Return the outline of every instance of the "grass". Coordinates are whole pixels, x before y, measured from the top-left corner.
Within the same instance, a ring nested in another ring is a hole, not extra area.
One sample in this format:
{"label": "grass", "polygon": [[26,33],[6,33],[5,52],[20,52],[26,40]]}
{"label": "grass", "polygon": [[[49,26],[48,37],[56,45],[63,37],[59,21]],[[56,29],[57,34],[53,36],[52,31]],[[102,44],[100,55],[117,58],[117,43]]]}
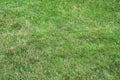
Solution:
{"label": "grass", "polygon": [[120,78],[120,0],[0,0],[0,80],[119,80]]}

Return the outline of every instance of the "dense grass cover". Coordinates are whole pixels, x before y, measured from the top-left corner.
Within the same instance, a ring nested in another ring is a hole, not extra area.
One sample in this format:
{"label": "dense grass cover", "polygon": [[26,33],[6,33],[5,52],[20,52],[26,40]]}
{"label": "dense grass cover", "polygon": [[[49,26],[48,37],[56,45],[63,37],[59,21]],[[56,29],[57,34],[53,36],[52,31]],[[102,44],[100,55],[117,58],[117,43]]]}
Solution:
{"label": "dense grass cover", "polygon": [[0,0],[0,80],[120,80],[120,0]]}

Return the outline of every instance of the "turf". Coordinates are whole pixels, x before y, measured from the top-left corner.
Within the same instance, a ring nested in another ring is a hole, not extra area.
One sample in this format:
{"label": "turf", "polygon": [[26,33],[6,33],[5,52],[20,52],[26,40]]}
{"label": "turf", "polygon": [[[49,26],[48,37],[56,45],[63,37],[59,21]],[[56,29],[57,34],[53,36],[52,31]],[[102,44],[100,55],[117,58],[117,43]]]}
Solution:
{"label": "turf", "polygon": [[0,80],[120,80],[120,0],[0,0]]}

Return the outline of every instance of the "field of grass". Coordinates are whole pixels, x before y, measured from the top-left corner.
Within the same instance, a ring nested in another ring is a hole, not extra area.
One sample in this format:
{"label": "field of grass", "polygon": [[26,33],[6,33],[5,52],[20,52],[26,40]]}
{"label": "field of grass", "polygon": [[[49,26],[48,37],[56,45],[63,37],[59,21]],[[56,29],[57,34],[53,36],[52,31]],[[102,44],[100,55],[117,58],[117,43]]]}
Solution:
{"label": "field of grass", "polygon": [[120,80],[120,0],[0,0],[0,80]]}

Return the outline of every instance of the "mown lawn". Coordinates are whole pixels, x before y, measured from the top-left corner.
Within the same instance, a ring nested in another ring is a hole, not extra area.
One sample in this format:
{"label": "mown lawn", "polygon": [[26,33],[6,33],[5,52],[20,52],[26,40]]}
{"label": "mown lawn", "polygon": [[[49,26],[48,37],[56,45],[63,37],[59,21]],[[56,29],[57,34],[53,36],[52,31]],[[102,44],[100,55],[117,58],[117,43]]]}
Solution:
{"label": "mown lawn", "polygon": [[120,80],[120,0],[0,0],[0,80]]}

